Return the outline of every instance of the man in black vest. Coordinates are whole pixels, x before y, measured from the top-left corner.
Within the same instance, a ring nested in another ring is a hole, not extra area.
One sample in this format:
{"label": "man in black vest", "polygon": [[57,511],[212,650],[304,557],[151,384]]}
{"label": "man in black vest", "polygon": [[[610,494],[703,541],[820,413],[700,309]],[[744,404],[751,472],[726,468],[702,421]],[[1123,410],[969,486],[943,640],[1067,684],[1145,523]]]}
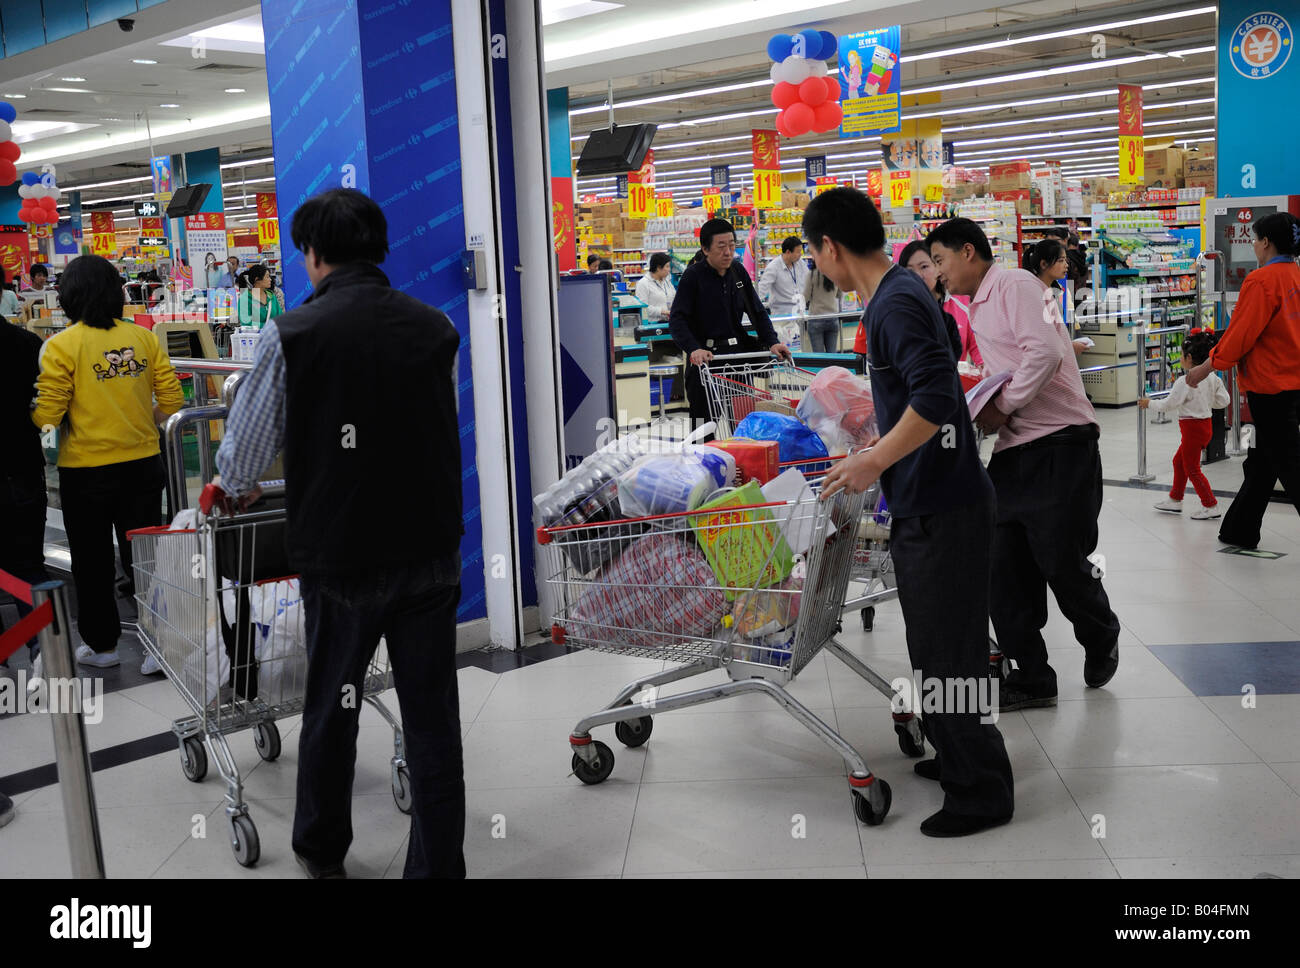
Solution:
{"label": "man in black vest", "polygon": [[[693,424],[709,420],[710,414],[698,367],[712,360],[713,356],[769,350],[776,357],[792,360],[790,350],[781,343],[743,265],[735,260],[736,240],[733,224],[723,219],[710,219],[700,229],[701,254],[682,274],[671,309],[669,324],[674,341],[689,358],[686,367],[685,391]],[[747,315],[758,336],[751,336],[740,325],[742,315]]]}
{"label": "man in black vest", "polygon": [[[246,504],[257,495],[257,479],[283,445],[289,563],[300,574],[309,662],[300,743],[293,850],[310,877],[344,877],[343,861],[352,840],[350,808],[363,680],[381,635],[385,637],[401,708],[412,805],[406,877],[462,877],[465,801],[455,655],[456,609],[460,596],[461,480],[455,371],[459,336],[445,314],[393,289],[378,265],[388,254],[386,219],[376,203],[358,191],[338,188],[307,200],[294,214],[291,234],[315,290],[311,298],[262,329],[254,366],[233,405],[217,460],[223,488]],[[401,480],[396,482],[382,470],[396,458]]]}

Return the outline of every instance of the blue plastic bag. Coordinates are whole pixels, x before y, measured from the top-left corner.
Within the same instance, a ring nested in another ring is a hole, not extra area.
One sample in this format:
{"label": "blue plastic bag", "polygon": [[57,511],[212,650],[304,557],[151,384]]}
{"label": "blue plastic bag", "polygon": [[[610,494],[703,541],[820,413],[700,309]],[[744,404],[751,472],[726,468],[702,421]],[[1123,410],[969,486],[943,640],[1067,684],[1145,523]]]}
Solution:
{"label": "blue plastic bag", "polygon": [[744,417],[733,433],[735,437],[777,442],[779,458],[782,462],[820,459],[829,456],[825,445],[817,433],[793,416],[771,412],[755,411]]}

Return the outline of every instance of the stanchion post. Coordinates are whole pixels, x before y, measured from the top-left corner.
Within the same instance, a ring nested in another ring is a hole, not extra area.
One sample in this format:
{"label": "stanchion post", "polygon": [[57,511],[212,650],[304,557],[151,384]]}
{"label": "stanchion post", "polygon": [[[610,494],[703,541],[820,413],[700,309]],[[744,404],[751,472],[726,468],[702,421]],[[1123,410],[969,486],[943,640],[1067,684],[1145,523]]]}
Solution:
{"label": "stanchion post", "polygon": [[1234,366],[1228,373],[1231,387],[1230,394],[1230,403],[1232,419],[1232,447],[1229,453],[1235,457],[1243,456],[1246,452],[1241,443],[1241,404],[1237,370]]}
{"label": "stanchion post", "polygon": [[[1137,413],[1137,432],[1138,464],[1137,473],[1130,477],[1130,482],[1146,484],[1154,480],[1154,475],[1147,473],[1147,436],[1146,409],[1135,406]],[[1138,398],[1146,396],[1145,373],[1145,365],[1146,327],[1144,322],[1140,322],[1135,328],[1135,335],[1137,340],[1136,375]]]}
{"label": "stanchion post", "polygon": [[[38,608],[47,601],[52,602],[53,620],[39,632],[43,670],[48,695],[52,696],[51,683],[59,683],[62,695],[71,699],[72,709],[61,708],[51,712],[56,760],[66,826],[73,878],[101,879],[105,877],[103,854],[93,787],[92,769],[84,727],[81,684],[75,673],[65,586],[60,580],[32,585],[33,606]],[[71,688],[61,688],[64,683],[76,684]]]}

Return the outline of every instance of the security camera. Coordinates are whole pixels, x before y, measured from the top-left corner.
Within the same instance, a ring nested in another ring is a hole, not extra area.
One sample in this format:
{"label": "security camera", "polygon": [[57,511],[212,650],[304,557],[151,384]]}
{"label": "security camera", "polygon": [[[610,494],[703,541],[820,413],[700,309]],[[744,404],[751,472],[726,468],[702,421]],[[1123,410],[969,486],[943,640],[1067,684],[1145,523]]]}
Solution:
{"label": "security camera", "polygon": [[117,23],[120,29],[124,32],[130,32],[134,29],[135,23],[134,19],[125,18],[117,19]]}

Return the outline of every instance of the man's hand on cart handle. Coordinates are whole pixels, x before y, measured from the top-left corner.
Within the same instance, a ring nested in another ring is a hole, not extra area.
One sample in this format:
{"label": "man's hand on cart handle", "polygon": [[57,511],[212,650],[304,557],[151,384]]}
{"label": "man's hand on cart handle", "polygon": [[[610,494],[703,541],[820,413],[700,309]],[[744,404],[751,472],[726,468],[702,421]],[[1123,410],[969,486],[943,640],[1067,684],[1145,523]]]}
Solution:
{"label": "man's hand on cart handle", "polygon": [[713,354],[709,351],[705,349],[697,349],[690,354],[690,363],[697,366],[710,362],[713,358]]}
{"label": "man's hand on cart handle", "polygon": [[865,492],[877,481],[883,472],[872,452],[867,450],[852,455],[837,462],[824,478],[820,496],[824,501],[843,489],[855,494]]}
{"label": "man's hand on cart handle", "polygon": [[215,475],[212,481],[204,487],[199,500],[200,510],[206,515],[210,513],[213,506],[217,506],[226,514],[244,511],[263,496],[260,485],[255,485],[249,492],[234,499],[223,490],[220,475]]}
{"label": "man's hand on cart handle", "polygon": [[787,361],[793,362],[792,354],[789,348],[783,344],[778,342],[769,348],[772,355]]}

